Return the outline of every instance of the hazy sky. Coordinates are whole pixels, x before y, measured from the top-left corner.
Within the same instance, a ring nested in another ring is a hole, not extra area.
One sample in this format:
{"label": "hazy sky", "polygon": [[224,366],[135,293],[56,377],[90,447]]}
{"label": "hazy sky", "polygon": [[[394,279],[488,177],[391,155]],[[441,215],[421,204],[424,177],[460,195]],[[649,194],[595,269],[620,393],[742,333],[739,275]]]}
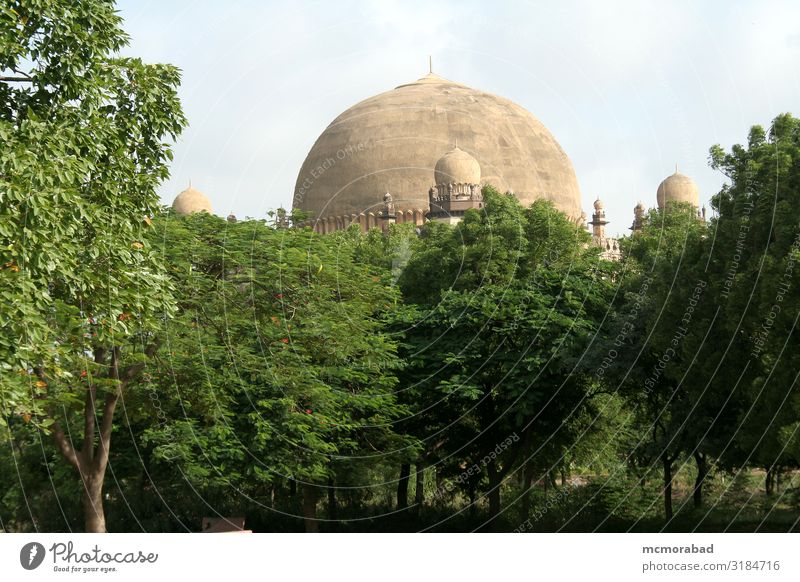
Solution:
{"label": "hazy sky", "polygon": [[291,1],[126,0],[118,4],[133,42],[129,52],[149,62],[169,62],[183,69],[182,101],[190,124],[177,145],[171,180],[161,188],[166,204],[190,181],[210,198],[216,213],[258,217],[277,206],[290,206],[297,173],[312,144],[333,118],[356,102],[427,74],[427,55],[433,55],[434,71],[446,78],[511,99],[529,110],[549,128],[574,163],[587,215],[597,195],[605,200],[611,232],[624,233],[632,221],[632,208],[639,199],[654,207],[656,187],[676,166],[698,182],[703,203],[720,188],[724,178],[707,167],[708,148],[717,142],[726,147],[744,141],[751,124],[767,125],[781,111],[800,115],[800,1],[768,2],[685,2],[605,1],[497,2],[434,1],[406,2]]}

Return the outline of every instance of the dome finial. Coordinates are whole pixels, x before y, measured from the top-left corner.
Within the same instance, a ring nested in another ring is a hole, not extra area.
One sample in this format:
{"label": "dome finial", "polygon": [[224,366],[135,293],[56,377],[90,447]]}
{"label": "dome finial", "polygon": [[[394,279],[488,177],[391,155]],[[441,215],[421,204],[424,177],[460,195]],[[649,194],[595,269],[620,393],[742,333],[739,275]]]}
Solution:
{"label": "dome finial", "polygon": [[432,68],[432,57],[433,56],[429,55],[429,74],[431,74],[433,73]]}
{"label": "dome finial", "polygon": [[678,174],[678,164],[676,161],[675,166],[675,174]]}

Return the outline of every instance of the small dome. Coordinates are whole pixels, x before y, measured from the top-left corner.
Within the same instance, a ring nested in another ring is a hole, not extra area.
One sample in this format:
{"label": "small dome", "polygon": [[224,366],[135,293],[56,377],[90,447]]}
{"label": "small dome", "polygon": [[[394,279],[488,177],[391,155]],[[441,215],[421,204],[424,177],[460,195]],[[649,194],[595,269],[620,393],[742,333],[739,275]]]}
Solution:
{"label": "small dome", "polygon": [[212,208],[209,200],[202,192],[190,186],[179,194],[175,199],[172,205],[173,210],[180,214],[185,215],[200,212],[212,213]]}
{"label": "small dome", "polygon": [[657,190],[657,202],[659,209],[664,209],[667,202],[689,202],[695,207],[699,207],[699,189],[695,182],[688,176],[678,173],[676,169],[676,172],[662,181]]}
{"label": "small dome", "polygon": [[437,185],[441,184],[456,183],[479,184],[481,180],[481,169],[479,164],[476,159],[466,152],[457,147],[446,153],[436,162],[435,169],[435,181]]}
{"label": "small dome", "polygon": [[600,200],[599,196],[594,203],[594,209],[598,211],[604,209],[604,203]]}
{"label": "small dome", "polygon": [[636,204],[635,209],[639,209],[644,210],[645,208],[644,202],[640,201]]}

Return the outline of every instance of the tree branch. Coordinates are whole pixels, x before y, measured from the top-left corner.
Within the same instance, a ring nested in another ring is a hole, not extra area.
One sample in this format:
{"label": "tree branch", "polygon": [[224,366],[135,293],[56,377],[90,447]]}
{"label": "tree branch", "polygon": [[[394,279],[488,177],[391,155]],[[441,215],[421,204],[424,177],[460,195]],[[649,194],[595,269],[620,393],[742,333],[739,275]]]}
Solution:
{"label": "tree branch", "polygon": [[[123,380],[126,384],[136,378],[144,369],[146,365],[145,363],[137,363],[125,367],[119,375],[119,378]],[[159,342],[155,342],[147,346],[144,351],[146,357],[153,358],[159,346]]]}
{"label": "tree branch", "polygon": [[0,76],[0,80],[10,82],[33,82],[33,78],[29,74],[14,67],[10,67],[10,71],[17,74],[17,76]]}
{"label": "tree branch", "polygon": [[[111,348],[111,361],[109,367],[108,379],[119,381],[115,391],[106,393],[102,414],[99,426],[99,443],[96,451],[93,455],[94,468],[102,474],[105,470],[109,456],[111,439],[113,428],[113,420],[117,402],[130,382],[138,376],[145,367],[145,363],[132,364],[121,369],[120,364],[122,356],[122,349],[118,346]],[[153,357],[158,347],[158,343],[153,343],[146,348],[144,352],[146,356]],[[94,421],[94,413],[91,417]],[[91,430],[94,431],[94,424]]]}
{"label": "tree branch", "polygon": [[80,472],[81,472],[81,463],[78,455],[67,438],[59,422],[55,421],[52,426],[53,437],[58,448],[64,458]]}
{"label": "tree branch", "polygon": [[85,397],[84,418],[84,436],[83,440],[82,453],[88,462],[91,462],[94,456],[95,417],[96,414],[95,407],[96,387],[92,383],[87,389]]}
{"label": "tree branch", "polygon": [[[50,415],[53,419],[52,432],[55,443],[59,451],[66,460],[81,473],[81,461],[80,454],[74,448],[64,432],[59,421],[55,417],[54,413],[50,410]],[[38,379],[46,383],[47,380],[43,370],[39,367],[35,367],[34,372]]]}
{"label": "tree branch", "polygon": [[110,444],[113,426],[113,418],[117,402],[122,392],[124,386],[121,382],[114,393],[110,392],[106,394],[103,410],[103,415],[99,432],[100,440],[95,460],[95,465],[102,474],[104,472],[109,456]]}
{"label": "tree branch", "polygon": [[[95,385],[91,378],[87,378],[90,383],[85,397],[84,420],[84,434],[82,454],[88,462],[92,462],[95,455],[95,447],[94,443],[97,411],[95,403],[97,390]],[[105,365],[106,349],[101,347],[96,347],[93,349],[94,355],[94,362],[99,365]]]}
{"label": "tree branch", "polygon": [[[99,434],[100,440],[97,454],[95,458],[97,467],[103,472],[107,463],[109,454],[111,435],[113,427],[113,420],[116,404],[124,386],[128,382],[119,382],[115,390],[106,394]],[[111,362],[108,377],[113,380],[120,380],[119,369],[119,364],[121,356],[121,348],[118,346],[114,346],[111,352]]]}

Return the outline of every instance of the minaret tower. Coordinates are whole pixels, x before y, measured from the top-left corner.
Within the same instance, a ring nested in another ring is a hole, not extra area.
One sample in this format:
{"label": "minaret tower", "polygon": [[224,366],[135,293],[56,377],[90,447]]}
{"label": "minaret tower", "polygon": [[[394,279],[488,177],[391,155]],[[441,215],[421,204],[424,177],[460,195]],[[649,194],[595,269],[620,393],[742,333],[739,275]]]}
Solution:
{"label": "minaret tower", "polygon": [[644,204],[640,200],[634,208],[634,220],[632,225],[630,229],[633,233],[637,233],[641,231],[643,227],[645,208]]}
{"label": "minaret tower", "polygon": [[605,217],[604,204],[598,197],[594,203],[594,207],[595,211],[592,215],[592,221],[587,224],[592,225],[592,235],[595,240],[605,240],[605,227],[608,223]]}

